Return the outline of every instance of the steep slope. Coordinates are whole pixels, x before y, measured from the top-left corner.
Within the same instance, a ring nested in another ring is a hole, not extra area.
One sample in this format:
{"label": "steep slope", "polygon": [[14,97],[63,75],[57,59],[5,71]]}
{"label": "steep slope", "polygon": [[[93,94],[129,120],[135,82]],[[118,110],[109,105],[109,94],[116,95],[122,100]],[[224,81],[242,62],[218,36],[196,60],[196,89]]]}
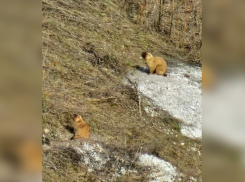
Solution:
{"label": "steep slope", "polygon": [[[168,57],[181,58],[173,46],[169,46],[165,37],[160,34],[148,31],[128,19],[126,11],[122,7],[120,1],[72,0],[43,0],[43,37],[42,60],[43,70],[43,111],[42,115],[44,138],[51,146],[43,145],[43,181],[104,181],[108,176],[111,181],[149,181],[147,167],[138,166],[136,162],[138,155],[147,153],[169,162],[176,167],[177,172],[185,175],[181,177],[184,181],[194,177],[200,181],[201,155],[197,152],[201,151],[201,141],[187,138],[181,135],[179,123],[170,119],[165,119],[161,116],[151,117],[141,110],[136,89],[124,85],[122,81],[128,71],[134,71],[133,65],[145,65],[139,58],[141,50],[150,50],[156,53],[161,53]],[[81,158],[82,153],[76,148],[84,146],[86,142],[93,146],[98,144],[108,151],[110,160],[104,164],[108,166],[96,171],[88,171],[88,167]],[[91,127],[92,135],[89,140],[72,142],[68,141],[72,135],[71,113],[80,114]],[[136,173],[127,172],[125,175],[110,177],[116,174],[112,167],[117,164],[117,158],[124,158],[127,171],[131,168],[136,169]]]}

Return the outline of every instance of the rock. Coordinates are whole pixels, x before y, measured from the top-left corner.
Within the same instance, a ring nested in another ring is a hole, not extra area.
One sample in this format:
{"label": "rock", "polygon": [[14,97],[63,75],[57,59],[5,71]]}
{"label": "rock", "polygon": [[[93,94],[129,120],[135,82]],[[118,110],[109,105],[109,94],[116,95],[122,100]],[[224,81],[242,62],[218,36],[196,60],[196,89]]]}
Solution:
{"label": "rock", "polygon": [[48,134],[50,132],[48,128],[47,130],[45,127],[44,132],[46,134]]}
{"label": "rock", "polygon": [[[183,124],[181,126],[181,133],[186,136],[192,138],[202,138],[202,126],[201,122],[202,118],[202,102],[201,104],[202,94],[201,86],[202,80],[202,72],[201,67],[195,66],[191,66],[185,63],[181,62],[176,62],[175,64],[169,65],[167,72],[167,77],[160,76],[155,74],[153,75],[148,75],[147,72],[148,71],[146,67],[141,67],[137,66],[137,71],[128,75],[128,77],[131,83],[136,83],[136,86],[139,93],[140,94],[149,99],[150,99],[154,107],[156,106],[161,109],[167,113],[172,117],[183,121]],[[149,107],[145,107],[147,113],[150,111]],[[150,115],[157,115],[153,111]]]}

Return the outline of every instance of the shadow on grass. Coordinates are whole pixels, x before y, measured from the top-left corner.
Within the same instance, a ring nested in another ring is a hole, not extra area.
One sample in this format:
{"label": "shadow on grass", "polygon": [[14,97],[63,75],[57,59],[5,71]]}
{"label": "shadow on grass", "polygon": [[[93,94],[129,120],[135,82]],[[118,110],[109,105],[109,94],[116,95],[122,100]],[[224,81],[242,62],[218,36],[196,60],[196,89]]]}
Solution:
{"label": "shadow on grass", "polygon": [[146,67],[144,67],[136,65],[137,66],[131,66],[134,68],[144,73],[149,73],[149,69]]}
{"label": "shadow on grass", "polygon": [[[146,67],[144,67],[136,65],[137,66],[131,66],[134,68],[144,73],[149,74],[149,69]],[[167,77],[167,73],[163,75],[165,76],[166,77]],[[152,72],[155,74],[156,72],[157,71]],[[168,70],[167,71],[168,73]]]}
{"label": "shadow on grass", "polygon": [[73,134],[74,132],[74,128],[70,126],[65,126],[65,129],[71,133]]}

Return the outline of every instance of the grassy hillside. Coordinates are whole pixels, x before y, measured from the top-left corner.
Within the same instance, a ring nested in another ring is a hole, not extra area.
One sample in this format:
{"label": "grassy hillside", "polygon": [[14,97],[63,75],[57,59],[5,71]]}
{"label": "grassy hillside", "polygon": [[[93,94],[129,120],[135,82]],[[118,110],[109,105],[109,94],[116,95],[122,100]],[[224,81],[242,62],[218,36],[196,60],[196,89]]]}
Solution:
{"label": "grassy hillside", "polygon": [[[169,37],[164,35],[159,32],[150,30],[140,24],[136,24],[130,17],[123,1],[111,0],[102,1],[92,0],[43,0],[43,21],[42,25],[43,31],[42,63],[43,67],[43,111],[42,116],[43,128],[50,131],[44,135],[51,141],[61,142],[68,140],[72,135],[72,128],[71,113],[81,114],[84,119],[90,126],[94,137],[89,140],[95,142],[99,141],[113,150],[133,154],[143,147],[142,152],[146,152],[167,160],[177,167],[178,171],[188,176],[183,181],[187,180],[190,175],[200,179],[201,157],[196,151],[190,150],[193,145],[200,150],[202,141],[191,140],[181,135],[179,131],[179,123],[162,117],[151,117],[142,111],[142,115],[140,117],[138,98],[136,90],[123,84],[122,80],[128,71],[133,71],[135,65],[144,65],[143,61],[138,58],[143,50],[148,50],[159,55],[164,55],[167,59],[176,59],[187,60],[183,53],[171,42]],[[74,151],[62,148],[43,150],[43,181],[102,181],[103,177],[93,172],[85,175],[81,172],[83,165]],[[144,181],[143,180],[129,175],[117,181]],[[158,128],[164,128],[172,131],[171,136]],[[180,144],[184,142],[184,147]]]}

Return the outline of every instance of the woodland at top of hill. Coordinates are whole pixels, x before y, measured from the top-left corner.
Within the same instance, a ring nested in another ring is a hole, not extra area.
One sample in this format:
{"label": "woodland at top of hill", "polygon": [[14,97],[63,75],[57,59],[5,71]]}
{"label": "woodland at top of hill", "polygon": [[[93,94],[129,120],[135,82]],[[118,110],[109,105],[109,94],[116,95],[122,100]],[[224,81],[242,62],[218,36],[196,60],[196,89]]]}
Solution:
{"label": "woodland at top of hill", "polygon": [[[49,11],[59,14],[59,18],[63,19],[65,24],[62,28],[66,28],[70,34],[77,37],[78,41],[84,41],[95,47],[84,48],[90,53],[96,51],[107,49],[116,57],[124,59],[130,57],[135,57],[135,53],[140,54],[144,50],[182,60],[197,63],[202,63],[201,49],[202,41],[202,5],[200,0],[187,0],[183,1],[165,0],[124,0],[90,1],[86,0],[80,1],[75,0],[55,1],[51,1],[43,0],[43,6],[44,10],[49,4],[54,8]],[[74,25],[81,30],[69,29],[70,25]],[[45,26],[45,14],[44,16],[43,26]]]}
{"label": "woodland at top of hill", "polygon": [[124,0],[123,7],[126,10],[129,20],[139,25],[146,30],[151,32],[155,32],[166,38],[167,46],[171,47],[173,46],[178,53],[184,58],[191,62],[201,63],[201,51],[200,51],[202,43],[202,4],[200,0],[184,0],[180,1],[168,0]]}

